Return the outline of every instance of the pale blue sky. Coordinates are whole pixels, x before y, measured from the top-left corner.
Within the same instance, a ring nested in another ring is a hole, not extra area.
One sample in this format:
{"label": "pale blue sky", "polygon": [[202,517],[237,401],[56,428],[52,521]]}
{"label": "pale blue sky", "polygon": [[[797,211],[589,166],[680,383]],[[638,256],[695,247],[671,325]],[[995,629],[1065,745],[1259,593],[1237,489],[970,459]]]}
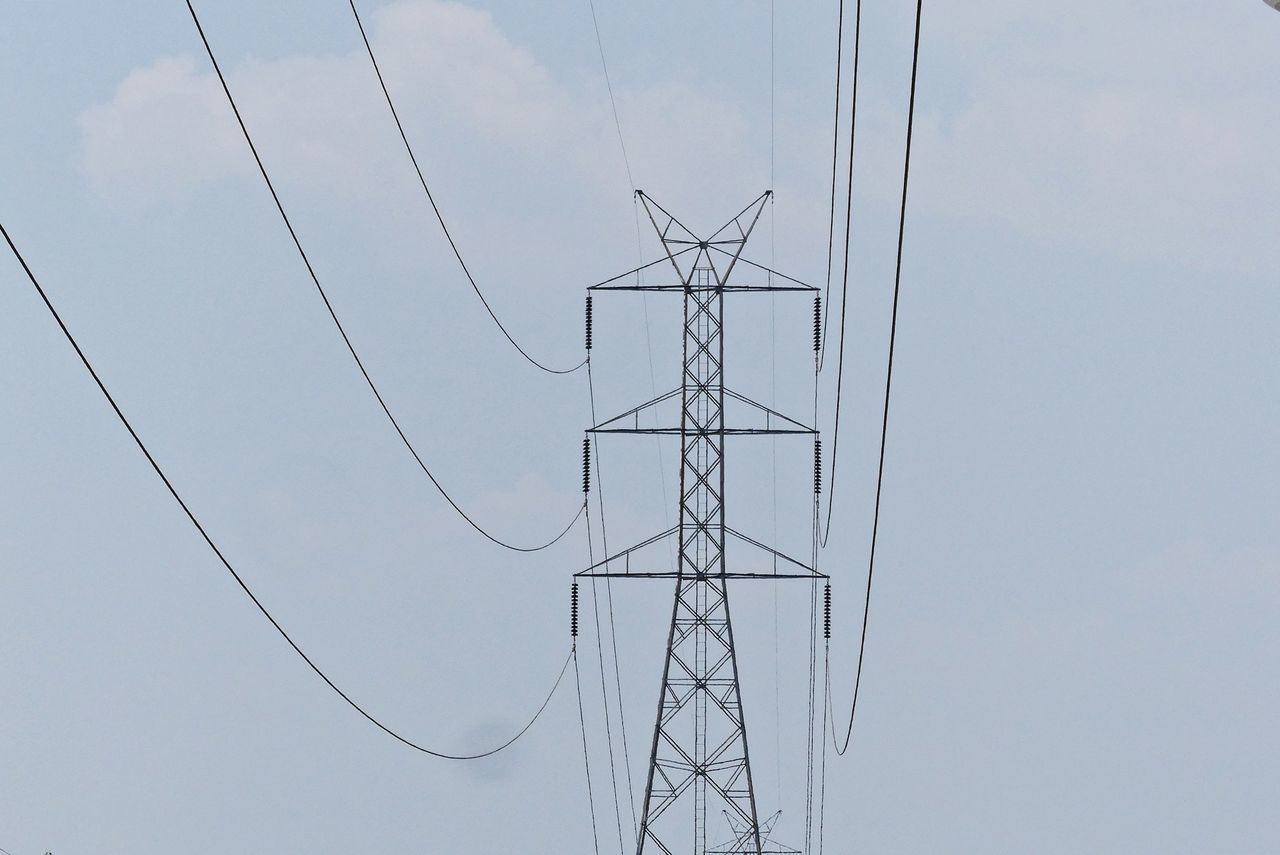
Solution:
{"label": "pale blue sky", "polygon": [[[1255,0],[1046,3],[926,0],[917,136],[878,574],[861,713],[849,756],[829,763],[827,838],[829,852],[1280,853],[1277,645],[1280,640],[1280,454],[1277,450],[1280,16]],[[535,557],[512,556],[479,539],[438,499],[376,409],[305,275],[218,92],[183,2],[14,2],[0,3],[0,216],[157,457],[264,600],[335,679],[395,727],[444,750],[482,748],[520,725],[566,654],[568,576],[587,562],[582,533]],[[0,261],[0,846],[13,853],[591,852],[576,708],[568,691],[512,753],[472,768],[411,754],[347,709],[288,651],[207,552],[118,426],[13,262]],[[321,278],[393,407],[461,502],[504,535],[530,541],[559,526],[578,501],[580,432],[588,420],[585,382],[533,372],[494,330],[454,264],[409,169],[344,2],[205,0],[202,19]],[[586,2],[365,2],[361,7],[434,189],[477,276],[513,332],[541,358],[561,365],[581,358],[582,288],[635,263],[633,215]],[[636,183],[695,225],[716,225],[770,184],[768,2],[619,3],[596,2]],[[833,539],[822,560],[836,587],[835,706],[847,705],[870,516],[914,3],[868,0],[845,412]],[[749,253],[803,278],[821,282],[825,261],[835,3],[777,2],[776,223],[767,221]],[[734,607],[758,792],[784,843],[802,840],[807,591],[781,592],[776,706],[773,597],[750,588]],[[733,308],[730,383],[802,415],[810,398],[806,305],[778,302],[777,389],[771,388],[768,304]],[[634,788],[641,786],[671,592],[661,583],[615,588]],[[597,301],[596,372],[600,411],[619,412],[651,392],[639,301]],[[613,548],[662,528],[666,516],[653,445],[615,442],[602,449]],[[768,446],[739,448],[731,459],[736,526],[771,537]],[[808,449],[779,445],[779,544],[804,553]],[[592,635],[581,646],[603,850],[617,852]],[[677,307],[650,303],[658,391],[676,384]],[[823,374],[822,428],[830,429],[830,376]]]}

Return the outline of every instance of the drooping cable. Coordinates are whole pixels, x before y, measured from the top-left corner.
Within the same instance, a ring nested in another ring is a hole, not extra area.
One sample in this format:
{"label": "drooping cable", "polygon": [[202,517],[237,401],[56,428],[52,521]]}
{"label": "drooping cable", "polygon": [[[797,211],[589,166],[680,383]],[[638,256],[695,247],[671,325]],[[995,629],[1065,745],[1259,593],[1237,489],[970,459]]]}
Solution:
{"label": "drooping cable", "polygon": [[829,723],[834,725],[830,712],[830,694],[831,690],[830,675],[830,646],[828,637],[826,648],[824,670],[823,721],[821,742],[822,746],[820,762],[820,778],[818,802],[818,838],[817,851],[818,855],[822,855],[824,850],[825,828],[825,806],[827,755]]}
{"label": "drooping cable", "polygon": [[806,756],[806,791],[805,852],[812,851],[813,820],[815,795],[814,776],[816,705],[817,657],[817,582],[816,577],[811,584],[811,606],[809,626],[808,720],[807,725]]}
{"label": "drooping cable", "polygon": [[[641,282],[644,267],[639,209],[635,182],[608,63],[600,24],[594,0],[587,0],[602,72],[610,102],[612,118],[631,196],[636,240],[638,266],[636,270],[637,284]],[[628,799],[634,833],[638,841],[639,828],[625,714],[625,703],[622,692],[611,578],[606,578],[605,583],[610,641],[613,661],[621,740]],[[592,436],[603,554],[609,556],[601,458],[598,437]],[[641,296],[651,391],[657,397],[648,296],[642,292]],[[655,435],[654,439],[658,460],[658,475],[665,505],[667,496],[665,465],[660,436]],[[591,359],[589,352],[586,363],[592,425],[597,420]]]}
{"label": "drooping cable", "polygon": [[[831,468],[828,492],[826,521],[820,544],[825,547],[829,537],[834,501],[843,382],[843,362],[846,333],[846,316],[850,260],[849,253],[853,204],[856,139],[861,17],[861,0],[857,0],[855,30],[855,52],[851,102],[851,110],[845,219],[843,268],[842,276],[839,341],[834,422],[832,437]],[[828,303],[824,323],[824,330],[819,358],[819,372],[823,365],[827,338],[826,325],[831,313]]]}
{"label": "drooping cable", "polygon": [[[622,692],[611,578],[605,577],[605,586],[608,623],[620,727],[620,738],[624,760],[628,799],[633,825],[633,832],[638,841],[639,829],[629,752],[625,714],[625,705]],[[599,509],[602,546],[607,568],[607,558],[610,554],[608,545],[601,457],[598,438],[592,433],[591,442],[596,478],[596,496]],[[588,356],[587,371],[591,417],[593,426],[597,421],[592,367]],[[591,564],[596,563],[591,555]]]}
{"label": "drooping cable", "polygon": [[497,537],[478,524],[449,494],[429,468],[398,422],[372,378],[348,335],[320,281],[272,182],[233,97],[228,84],[204,31],[191,0],[186,0],[189,11],[215,72],[271,196],[313,283],[356,365],[385,415],[419,467],[452,508],[474,529],[484,537],[497,545],[516,552],[529,553],[549,548],[565,536],[583,515],[586,503],[579,507],[570,521],[556,536],[545,542],[534,546],[519,546]]}
{"label": "drooping cable", "polygon": [[[782,801],[781,698],[780,636],[780,594],[778,585],[772,585],[772,590],[775,718],[774,724],[776,796],[780,805]],[[770,68],[770,172],[769,185],[772,190],[776,183],[776,0],[770,0],[769,8]],[[770,293],[770,407],[777,410],[777,294]],[[772,542],[778,543],[778,461],[777,456],[778,436],[770,436]],[[770,268],[776,268],[776,196],[770,196]],[[775,553],[772,562],[773,572],[777,573],[778,559]],[[772,285],[772,271],[767,276],[768,284]]]}
{"label": "drooping cable", "polygon": [[[838,38],[835,97],[835,119],[833,125],[832,169],[826,285],[823,303],[828,309],[823,325],[819,369],[824,366],[830,310],[831,277],[834,251],[834,233],[836,197],[837,166],[839,146],[844,13],[844,0],[840,0],[838,19]],[[858,86],[860,64],[861,0],[856,0],[855,13],[854,57],[850,118],[850,146],[847,171],[848,181],[845,216],[846,225],[844,247],[845,256],[844,291],[847,285],[849,226],[852,211],[854,150],[856,141]],[[843,341],[843,298],[841,337]]]}
{"label": "drooping cable", "polygon": [[594,0],[588,0],[595,35],[607,89],[611,104],[615,127],[629,182],[633,192],[636,186],[622,129],[614,91],[609,73],[597,14]]}
{"label": "drooping cable", "polygon": [[[844,0],[839,0],[837,23],[837,50],[835,70],[835,90],[829,212],[828,245],[826,271],[826,280],[823,305],[829,308],[834,252],[836,197],[840,130],[843,46]],[[825,350],[826,327],[824,323],[821,347]]]}
{"label": "drooping cable", "polygon": [[301,659],[348,705],[373,725],[409,748],[434,757],[449,760],[476,760],[494,755],[512,745],[532,728],[549,705],[567,670],[572,654],[567,657],[545,699],[530,719],[516,734],[496,748],[478,753],[450,753],[427,748],[401,735],[368,712],[333,681],[300,647],[259,599],[221,550],[175,487],[134,428],[79,345],[5,228],[0,223],[0,233],[68,342],[121,423],[158,477],[209,548],[258,610]]}
{"label": "drooping cable", "polygon": [[[638,285],[642,282],[644,268],[639,203],[636,184],[630,161],[604,45],[604,41],[594,0],[588,0],[596,44],[607,92],[609,96],[612,116],[632,202],[638,260],[639,265],[634,271]],[[657,397],[656,377],[654,365],[652,337],[648,294],[641,291],[642,314],[645,330],[645,338],[652,397]],[[670,523],[665,461],[660,436],[655,435],[654,440],[658,461],[658,477],[662,493],[664,510]],[[655,427],[658,417],[655,411],[654,416]]]}
{"label": "drooping cable", "polygon": [[348,1],[370,60],[402,141],[427,199],[461,269],[492,320],[503,335],[525,360],[542,371],[556,375],[570,374],[584,368],[585,360],[571,367],[559,369],[550,367],[531,356],[514,338],[500,319],[479,286],[464,259],[429,186],[392,98],[354,0]]}
{"label": "drooping cable", "polygon": [[600,855],[599,839],[593,792],[585,717],[580,674],[575,643],[572,654],[579,715],[580,721],[588,798],[595,855]]}
{"label": "drooping cable", "polygon": [[892,306],[885,389],[883,404],[877,481],[859,647],[850,716],[843,744],[836,744],[837,754],[843,756],[848,749],[857,707],[865,650],[877,544],[884,470],[887,431],[891,393],[905,232],[909,180],[918,74],[923,0],[917,0],[910,95],[905,150],[894,290]]}
{"label": "drooping cable", "polygon": [[[599,670],[601,677],[601,690],[612,791],[620,852],[625,853],[626,847],[624,841],[614,752],[604,653],[603,635],[601,627],[599,602],[597,590],[597,579],[592,577],[591,584],[592,607],[597,646]],[[594,548],[592,541],[590,505],[587,506],[586,523],[590,567],[594,565]]]}
{"label": "drooping cable", "polygon": [[[808,712],[806,789],[805,852],[812,852],[813,821],[815,797],[814,779],[816,666],[817,648],[817,578],[812,583],[811,593],[808,701]],[[814,458],[814,479],[811,509],[811,521],[810,566],[817,572],[820,558],[820,519],[821,479],[820,444],[815,437]],[[819,351],[815,323],[813,394],[813,417],[816,425],[819,409]],[[821,737],[825,740],[825,730]]]}

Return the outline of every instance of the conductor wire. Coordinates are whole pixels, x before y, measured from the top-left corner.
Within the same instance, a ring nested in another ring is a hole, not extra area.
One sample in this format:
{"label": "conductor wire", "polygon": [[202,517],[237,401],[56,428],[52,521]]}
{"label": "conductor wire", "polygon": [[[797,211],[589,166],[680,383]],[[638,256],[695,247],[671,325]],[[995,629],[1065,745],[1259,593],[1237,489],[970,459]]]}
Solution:
{"label": "conductor wire", "polygon": [[[861,0],[857,0],[855,11],[855,50],[853,79],[852,84],[850,134],[845,222],[838,357],[834,422],[832,438],[831,471],[828,493],[826,521],[821,540],[821,546],[825,548],[830,532],[835,490],[843,381],[843,363],[846,327],[846,315],[849,273],[849,246],[852,222],[856,139],[861,19]],[[818,365],[820,372],[825,361],[825,351],[827,338],[826,329],[831,313],[829,306],[823,320],[824,326]]]}
{"label": "conductor wire", "polygon": [[385,415],[419,467],[452,508],[476,531],[494,544],[515,552],[530,553],[546,549],[558,542],[571,530],[585,511],[585,501],[570,521],[553,539],[534,546],[520,546],[499,538],[480,526],[451,496],[431,471],[402,428],[376,385],[349,337],[320,281],[274,186],[243,119],[191,1],[186,0],[187,7],[209,58],[245,139],[278,211],[307,270],[331,318],[361,374]]}
{"label": "conductor wire", "polygon": [[264,605],[230,562],[180,494],[149,450],[104,383],[65,323],[5,228],[0,223],[0,233],[68,342],[125,429],[173,498],[209,548],[258,610],[301,659],[349,706],[377,728],[413,750],[441,759],[461,761],[482,759],[496,754],[509,747],[527,733],[543,714],[556,692],[572,659],[572,653],[567,657],[545,699],[531,718],[514,736],[495,748],[477,753],[452,753],[431,749],[405,737],[376,718],[344,691],[311,659]]}
{"label": "conductor wire", "polygon": [[600,853],[596,814],[595,810],[590,765],[580,673],[575,642],[572,654],[579,715],[580,720],[586,780],[595,855]]}
{"label": "conductor wire", "polygon": [[892,382],[904,245],[909,180],[917,86],[923,0],[917,0],[910,96],[905,150],[895,278],[884,399],[883,404],[877,482],[862,622],[851,710],[843,744],[834,742],[838,755],[843,756],[848,749],[855,719],[865,652],[874,574],[885,460],[886,442]]}
{"label": "conductor wire", "polygon": [[[625,853],[626,847],[623,837],[622,823],[617,782],[617,774],[613,748],[613,743],[609,709],[606,670],[603,647],[603,636],[600,619],[600,608],[596,586],[597,580],[593,578],[591,587],[593,612],[600,672],[601,676],[601,687],[612,788],[620,852]],[[590,519],[590,512],[588,507],[587,518],[587,532],[590,564],[594,566],[594,548],[591,542],[592,538]]]}
{"label": "conductor wire", "polygon": [[[621,682],[611,577],[606,576],[605,585],[608,623],[619,715],[620,733],[629,804],[635,837],[639,839],[639,828],[633,784],[633,777],[629,757],[625,711]],[[603,554],[607,557],[609,553],[605,515],[602,467],[598,437],[592,433],[591,439],[596,477],[596,492],[599,511]],[[587,372],[592,425],[597,421],[592,367],[588,355]],[[595,592],[595,582],[593,578],[593,605]],[[594,558],[590,555],[590,562],[594,565]],[[606,573],[608,568],[606,559]]]}
{"label": "conductor wire", "polygon": [[552,368],[532,357],[513,337],[502,322],[480,288],[465,261],[444,219],[409,140],[382,73],[354,0],[348,1],[380,86],[399,133],[426,197],[462,271],[494,323],[511,345],[532,365],[548,374],[561,375],[572,373],[584,368],[585,360],[569,368]]}
{"label": "conductor wire", "polygon": [[[839,143],[840,96],[841,92],[844,19],[844,0],[840,0],[838,19],[838,37],[835,104],[835,120],[833,126],[832,171],[826,287],[823,303],[828,309],[824,317],[819,362],[819,369],[824,366],[830,310],[831,277],[834,249],[835,200]],[[844,246],[845,260],[842,292],[847,292],[849,229],[852,207],[857,118],[858,86],[860,63],[861,11],[862,0],[856,0],[855,12],[854,61],[852,88],[850,130],[850,148],[848,162],[848,180],[845,219],[846,224]],[[843,341],[843,303],[844,297],[842,293],[841,337]]]}

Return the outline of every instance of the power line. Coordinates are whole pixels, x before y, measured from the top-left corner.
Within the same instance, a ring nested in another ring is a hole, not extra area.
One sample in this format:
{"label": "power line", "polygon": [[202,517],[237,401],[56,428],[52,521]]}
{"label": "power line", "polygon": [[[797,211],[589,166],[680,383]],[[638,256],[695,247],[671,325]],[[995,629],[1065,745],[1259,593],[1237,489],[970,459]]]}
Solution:
{"label": "power line", "polygon": [[585,360],[569,368],[560,369],[552,368],[533,358],[513,337],[499,318],[477,283],[466,263],[445,221],[426,180],[389,91],[354,1],[349,0],[349,4],[386,101],[423,190],[447,240],[464,274],[492,320],[508,341],[530,364],[547,373],[558,375],[570,374],[584,367]]}
{"label": "power line", "polygon": [[[779,805],[782,799],[781,694],[779,590],[777,585],[772,587],[774,672],[775,682],[775,712],[774,725],[776,793]],[[770,0],[769,7],[770,126],[770,161],[769,187],[775,189],[776,182],[776,1]],[[770,407],[777,409],[777,372],[776,293],[770,293]],[[776,544],[778,532],[778,501],[777,436],[770,439],[771,489],[771,537]],[[770,268],[776,268],[776,197],[770,197]],[[772,560],[773,570],[777,571],[778,560],[776,554]],[[767,273],[767,282],[772,285],[773,273]]]}
{"label": "power line", "polygon": [[828,722],[834,725],[830,711],[830,694],[831,690],[830,671],[830,641],[827,637],[824,671],[823,724],[820,782],[818,833],[818,855],[822,855],[824,849],[825,827],[825,808]]}
{"label": "power line", "polygon": [[[606,578],[605,583],[608,622],[620,724],[620,739],[623,754],[629,804],[635,834],[638,839],[639,829],[635,808],[635,799],[627,736],[625,709],[622,691],[616,632],[616,624],[612,592],[612,578]],[[600,521],[603,555],[609,556],[602,472],[602,464],[598,437],[592,434],[590,438],[596,477],[596,493],[600,514]],[[589,355],[587,369],[590,408],[593,425],[597,423],[593,375]],[[595,583],[593,579],[593,605],[595,601]]]}
{"label": "power line", "polygon": [[[601,688],[612,791],[620,852],[625,852],[626,847],[623,838],[622,822],[619,799],[608,698],[606,671],[603,648],[603,637],[600,620],[600,610],[597,592],[596,580],[592,579],[591,589],[593,614],[596,636],[599,666],[601,677]],[[591,541],[590,511],[588,507],[587,526],[589,560],[591,565],[595,564],[593,547]]]}
{"label": "power line", "polygon": [[527,553],[539,551],[548,548],[565,536],[583,514],[586,504],[580,506],[570,522],[554,537],[548,541],[534,546],[518,546],[495,536],[481,526],[455,501],[428,467],[394,416],[356,350],[319,279],[272,182],[244,121],[191,1],[187,0],[187,7],[240,128],[276,206],[308,273],[355,363],[384,413],[419,467],[454,510],[477,532],[495,544],[513,551]]}
{"label": "power line", "polygon": [[895,277],[880,443],[879,458],[873,520],[862,623],[851,711],[843,745],[836,745],[838,755],[843,756],[848,748],[855,718],[864,657],[877,544],[884,470],[887,430],[893,371],[906,219],[906,215],[918,73],[923,0],[917,0],[910,95],[905,151]]}
{"label": "power line", "polygon": [[[827,267],[827,279],[823,304],[828,309],[824,316],[819,361],[819,370],[825,362],[827,332],[830,316],[830,296],[831,274],[834,250],[834,227],[837,166],[839,143],[843,48],[844,0],[840,1],[838,16],[838,35],[835,96],[835,119],[833,125],[832,170]],[[860,63],[861,0],[857,0],[855,8],[854,65],[852,85],[850,140],[847,199],[845,215],[846,231],[844,248],[845,256],[845,287],[847,283],[849,232],[849,220],[852,204],[854,149],[856,138],[858,90]],[[841,335],[843,339],[843,300],[842,296],[842,320]],[[842,285],[842,291],[848,290]]]}
{"label": "power line", "polygon": [[[644,267],[638,204],[635,195],[636,186],[625,141],[594,0],[588,0],[596,44],[608,95],[617,138],[632,198],[638,261]],[[605,578],[607,613],[620,726],[620,739],[624,761],[628,802],[635,835],[639,839],[639,829],[629,752],[624,700],[622,690],[611,579]],[[603,555],[609,556],[601,458],[598,437],[591,435],[591,448],[594,455]],[[651,385],[655,385],[647,294],[641,293]],[[597,423],[592,366],[589,351],[586,362],[592,426]],[[613,764],[613,745],[608,720],[608,707],[606,695],[605,714],[616,806],[616,774]],[[664,497],[667,493],[660,437],[655,437],[659,463],[659,475]],[[593,606],[596,602],[596,582],[592,581]],[[639,267],[636,272],[638,284],[641,275]],[[602,664],[602,681],[605,672]]]}
{"label": "power line", "polygon": [[585,771],[593,837],[594,851],[598,855],[600,851],[590,766],[588,745],[580,673],[578,663],[575,642],[572,654],[582,739]]}
{"label": "power line", "polygon": [[622,130],[616,100],[609,73],[598,18],[595,7],[594,0],[588,0],[595,35],[606,85],[610,100],[617,136],[621,150],[630,186],[634,192],[636,187]]}
{"label": "power line", "polygon": [[523,736],[543,714],[558,688],[572,658],[572,652],[566,659],[545,699],[529,721],[515,735],[494,749],[472,754],[459,754],[437,751],[423,746],[401,735],[368,712],[335,683],[300,647],[254,593],[209,534],[155,459],[104,383],[56,309],[4,226],[0,223],[0,231],[9,247],[54,320],[114,412],[165,487],[222,565],[261,613],[301,659],[348,705],[376,727],[408,747],[437,758],[451,760],[475,760],[491,756],[507,748]]}
{"label": "power line", "polygon": [[[849,247],[851,230],[856,142],[858,87],[860,56],[861,0],[857,0],[855,11],[855,49],[851,104],[850,135],[845,219],[844,252],[841,293],[840,324],[834,422],[832,438],[831,471],[827,502],[827,516],[821,542],[824,548],[829,537],[836,479],[843,379],[843,364],[846,329],[846,317],[849,271]],[[828,303],[828,310],[824,318],[824,330],[819,358],[819,372],[823,364],[827,337],[825,326],[831,315]]]}
{"label": "power line", "polygon": [[[636,183],[634,179],[611,78],[598,17],[593,0],[588,0],[596,43],[609,98],[618,141],[632,201],[637,251],[638,267],[634,270],[637,286],[642,283],[644,263],[639,206]],[[656,377],[653,359],[653,349],[648,294],[641,291],[642,314],[645,330],[646,351],[648,362],[650,385],[653,396],[657,397]],[[655,435],[655,445],[658,461],[659,480],[663,498],[664,513],[669,514],[667,503],[666,469],[661,439]],[[655,413],[655,426],[658,419]]]}

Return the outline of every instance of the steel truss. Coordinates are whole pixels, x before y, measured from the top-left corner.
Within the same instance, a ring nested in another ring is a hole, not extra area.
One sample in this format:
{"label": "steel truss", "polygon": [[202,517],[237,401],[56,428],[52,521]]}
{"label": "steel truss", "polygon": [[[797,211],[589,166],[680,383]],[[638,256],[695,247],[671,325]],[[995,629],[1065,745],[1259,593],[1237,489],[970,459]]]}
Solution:
{"label": "steel truss", "polygon": [[[733,855],[795,852],[770,842],[769,834],[777,814],[762,824],[756,804],[727,586],[732,579],[826,579],[814,569],[730,528],[725,521],[725,438],[731,436],[816,434],[812,428],[727,389],[724,383],[723,297],[728,293],[817,292],[811,286],[748,261],[740,256],[772,192],[764,193],[708,238],[700,238],[643,192],[636,191],[667,256],[592,287],[591,292],[650,291],[683,295],[683,377],[679,388],[590,428],[590,434],[675,434],[681,437],[678,523],[674,527],[582,571],[577,577],[675,578],[676,586],[636,851],[669,855],[691,851],[696,855]],[[771,555],[772,572],[730,571],[725,550],[730,537]],[[671,537],[678,538],[677,567],[667,571],[638,559],[645,549]],[[726,845],[708,846],[708,805],[723,811],[735,839]],[[679,399],[679,424],[641,428],[640,415]],[[645,285],[630,276],[666,261],[676,273],[676,284]],[[767,285],[730,285],[730,277],[739,263],[770,274]],[[726,425],[726,405],[745,412],[749,423]]]}

